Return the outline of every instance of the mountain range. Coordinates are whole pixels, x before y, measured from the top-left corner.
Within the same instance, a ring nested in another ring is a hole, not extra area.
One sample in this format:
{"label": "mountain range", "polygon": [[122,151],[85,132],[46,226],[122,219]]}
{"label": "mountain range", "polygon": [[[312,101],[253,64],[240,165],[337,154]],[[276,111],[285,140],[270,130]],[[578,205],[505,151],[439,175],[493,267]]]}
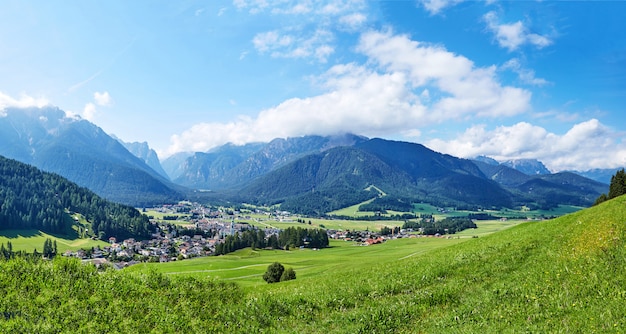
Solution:
{"label": "mountain range", "polygon": [[487,157],[478,157],[473,160],[462,159],[433,151],[423,145],[348,134],[329,136],[309,136],[275,139],[267,143],[252,143],[244,145],[227,144],[205,152],[179,153],[160,162],[155,151],[145,143],[126,143],[107,134],[94,124],[76,117],[68,117],[64,111],[53,107],[23,109],[9,108],[4,110],[0,120],[0,154],[61,175],[111,200],[137,206],[176,201],[194,195],[188,189],[209,190],[214,198],[262,204],[282,203],[282,207],[294,211],[318,214],[371,199],[382,202],[381,197],[407,202],[427,202],[438,205],[451,205],[470,208],[489,207],[513,207],[523,205],[547,208],[560,204],[587,206],[608,189],[608,185],[570,172],[552,173],[539,161],[526,159],[500,162]]}
{"label": "mountain range", "polygon": [[318,214],[358,203],[366,199],[383,202],[381,195],[411,202],[425,202],[442,206],[454,206],[467,209],[525,206],[548,209],[561,204],[588,206],[602,193],[608,189],[608,185],[568,172],[549,174],[525,174],[504,164],[496,165],[459,158],[433,151],[420,144],[392,141],[376,138],[361,141],[352,146],[341,146],[301,157],[252,181],[238,192],[242,199],[266,204],[281,203],[283,208],[312,214]]}
{"label": "mountain range", "polygon": [[151,203],[172,201],[180,199],[182,195],[178,187],[147,165],[145,161],[132,154],[120,143],[94,124],[80,118],[68,117],[64,111],[54,107],[21,109],[7,107],[0,118],[0,155],[33,165],[45,171],[56,173],[80,185],[90,189],[99,195],[113,201],[139,206]]}

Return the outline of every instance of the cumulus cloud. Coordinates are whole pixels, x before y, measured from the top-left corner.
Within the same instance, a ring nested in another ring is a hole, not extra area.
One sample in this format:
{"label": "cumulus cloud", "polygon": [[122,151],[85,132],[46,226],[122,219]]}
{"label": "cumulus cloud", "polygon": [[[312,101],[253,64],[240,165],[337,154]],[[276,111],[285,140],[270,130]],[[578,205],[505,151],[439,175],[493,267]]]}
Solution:
{"label": "cumulus cloud", "polygon": [[0,91],[0,116],[5,116],[4,109],[10,107],[25,108],[32,107],[36,107],[40,108],[49,104],[48,100],[42,97],[38,97],[38,98],[30,96],[24,93],[21,94],[19,98],[15,98],[4,93]]}
{"label": "cumulus cloud", "polygon": [[487,25],[487,29],[494,34],[497,42],[500,46],[511,51],[517,50],[521,46],[527,44],[532,45],[538,48],[542,48],[550,45],[554,42],[547,36],[536,34],[529,31],[522,21],[518,21],[513,23],[500,23],[497,13],[492,10],[483,16],[483,18]]}
{"label": "cumulus cloud", "polygon": [[97,111],[96,107],[94,103],[88,102],[85,106],[82,113],[81,112],[81,117],[87,120],[92,121],[93,121],[96,115]]}
{"label": "cumulus cloud", "polygon": [[102,92],[95,92],[93,96],[95,101],[87,103],[84,107],[82,112],[80,116],[85,119],[93,122],[98,113],[98,110],[96,106],[107,107],[112,105],[112,99],[108,91]]}
{"label": "cumulus cloud", "polygon": [[451,7],[460,3],[465,0],[417,0],[431,15],[435,15],[440,13],[444,8]]}
{"label": "cumulus cloud", "polygon": [[319,80],[327,92],[314,97],[289,99],[274,107],[261,111],[256,118],[241,117],[235,121],[227,123],[208,123],[198,124],[181,134],[171,137],[171,145],[165,155],[181,151],[205,151],[213,147],[229,142],[240,144],[257,141],[268,141],[274,138],[314,134],[327,135],[348,132],[371,135],[388,133],[407,126],[407,119],[413,122],[425,116],[426,109],[407,88],[405,75],[398,73],[380,73],[356,64],[335,65]]}
{"label": "cumulus cloud", "polygon": [[485,155],[501,161],[505,160],[526,158],[541,160],[551,171],[574,170],[587,170],[591,168],[612,168],[626,165],[626,144],[623,140],[623,135],[615,132],[601,123],[596,119],[591,119],[574,125],[564,134],[551,133],[544,128],[524,122],[517,123],[511,126],[501,126],[489,131],[484,125],[473,126],[457,137],[448,141],[439,139],[430,140],[426,145],[435,150],[461,157],[470,158],[480,155]]}
{"label": "cumulus cloud", "polygon": [[[411,85],[415,88],[420,87],[431,88],[428,94],[432,102],[430,118],[435,121],[440,121],[459,118],[467,115],[487,117],[512,116],[528,110],[531,96],[530,92],[522,89],[508,86],[502,86],[497,79],[495,66],[483,68],[477,67],[467,58],[448,51],[442,47],[430,45],[411,40],[407,35],[394,35],[390,32],[379,32],[373,31],[363,35],[358,49],[387,71],[405,73]],[[432,90],[437,90],[441,96],[438,100],[433,98]]]}
{"label": "cumulus cloud", "polygon": [[239,144],[256,141],[266,141],[274,138],[315,134],[326,135],[345,132],[352,132],[370,136],[403,133],[413,136],[420,134],[419,129],[439,122],[463,120],[468,117],[495,117],[515,115],[529,108],[530,93],[522,89],[504,86],[497,81],[495,67],[479,68],[468,59],[452,53],[441,47],[419,43],[403,35],[393,35],[391,31],[381,32],[372,31],[362,35],[357,50],[370,59],[363,64],[354,63],[335,65],[313,81],[323,93],[312,97],[288,99],[274,107],[263,110],[255,117],[242,117],[230,123],[203,123],[171,138],[171,144],[164,156],[181,151],[203,151],[228,142]]}
{"label": "cumulus cloud", "polygon": [[94,99],[97,105],[102,106],[109,106],[112,104],[112,100],[109,93],[106,91],[101,93],[99,92],[95,92],[94,95]]}

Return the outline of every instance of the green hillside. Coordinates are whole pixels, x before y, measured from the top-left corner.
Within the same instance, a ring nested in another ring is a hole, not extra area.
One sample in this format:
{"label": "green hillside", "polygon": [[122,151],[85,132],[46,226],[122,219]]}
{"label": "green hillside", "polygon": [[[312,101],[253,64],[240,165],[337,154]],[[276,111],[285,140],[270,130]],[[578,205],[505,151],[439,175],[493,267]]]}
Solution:
{"label": "green hillside", "polygon": [[356,257],[345,269],[314,276],[303,275],[292,281],[246,289],[233,284],[181,275],[160,274],[153,270],[146,272],[109,271],[98,275],[94,268],[64,259],[47,262],[28,263],[20,259],[0,263],[0,293],[5,297],[0,300],[0,332],[193,332],[342,333],[473,333],[564,332],[591,333],[622,332],[626,326],[626,197],[622,196],[597,206],[549,221],[524,223],[494,234],[406,258],[359,266]]}
{"label": "green hillside", "polygon": [[15,230],[37,230],[69,239],[78,239],[78,217],[84,218],[82,228],[88,227],[93,236],[103,239],[113,236],[120,238],[135,237],[141,238],[150,236],[151,232],[154,228],[150,223],[148,218],[132,207],[111,202],[100,197],[91,191],[76,184],[56,174],[44,172],[32,166],[0,156],[0,236]]}

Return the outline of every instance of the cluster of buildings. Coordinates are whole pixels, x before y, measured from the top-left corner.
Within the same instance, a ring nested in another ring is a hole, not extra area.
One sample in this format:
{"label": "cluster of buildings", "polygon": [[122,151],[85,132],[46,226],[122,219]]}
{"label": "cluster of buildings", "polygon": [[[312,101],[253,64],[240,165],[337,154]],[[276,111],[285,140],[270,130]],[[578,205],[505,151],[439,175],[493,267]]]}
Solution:
{"label": "cluster of buildings", "polygon": [[[249,221],[251,217],[236,210],[208,208],[196,203],[183,202],[173,205],[167,205],[149,210],[154,211],[170,217],[177,217],[185,222],[184,227],[170,220],[152,220],[160,224],[150,240],[136,240],[132,238],[118,241],[115,237],[108,238],[108,245],[103,247],[98,246],[90,249],[68,250],[62,256],[79,258],[86,262],[90,262],[98,266],[112,266],[119,269],[141,262],[163,262],[178,261],[189,258],[212,255],[217,244],[224,241],[226,237],[254,227],[244,221]],[[384,242],[386,238],[374,232],[364,231],[345,231],[327,230],[329,238],[356,242],[362,245],[371,245]],[[279,211],[272,212],[254,212],[267,215],[266,221],[274,221],[289,222],[293,220],[289,212]],[[281,230],[266,224],[264,231],[267,238],[273,235],[278,235]]]}

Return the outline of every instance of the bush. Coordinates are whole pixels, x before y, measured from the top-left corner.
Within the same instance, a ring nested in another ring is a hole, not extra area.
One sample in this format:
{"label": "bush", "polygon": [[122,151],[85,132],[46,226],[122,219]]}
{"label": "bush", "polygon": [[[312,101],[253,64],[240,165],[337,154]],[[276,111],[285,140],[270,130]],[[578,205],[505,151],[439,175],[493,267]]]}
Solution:
{"label": "bush", "polygon": [[270,264],[267,269],[263,276],[264,280],[269,283],[273,283],[281,281],[281,278],[285,270],[284,266],[277,262],[273,262],[275,263]]}
{"label": "bush", "polygon": [[287,268],[283,273],[280,278],[280,282],[285,281],[296,279],[296,274],[293,268]]}

